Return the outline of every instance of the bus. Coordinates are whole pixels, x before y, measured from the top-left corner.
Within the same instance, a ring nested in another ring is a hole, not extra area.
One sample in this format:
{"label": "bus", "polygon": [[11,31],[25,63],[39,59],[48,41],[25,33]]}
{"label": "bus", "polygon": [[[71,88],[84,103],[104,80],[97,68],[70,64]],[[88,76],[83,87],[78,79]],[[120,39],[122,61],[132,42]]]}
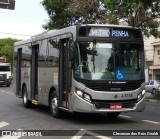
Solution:
{"label": "bus", "polygon": [[12,78],[11,71],[11,64],[9,63],[0,63],[0,85],[4,85],[8,87],[10,87]]}
{"label": "bus", "polygon": [[29,107],[33,105],[45,105],[50,107],[51,115],[57,118],[62,116],[64,112],[75,113],[104,113],[111,117],[116,117],[123,112],[140,112],[144,110],[145,106],[145,93],[144,86],[145,82],[144,69],[144,49],[143,38],[140,30],[139,29],[126,26],[112,25],[90,24],[83,24],[81,25],[76,25],[57,30],[50,30],[38,35],[34,36],[29,39],[15,43],[14,52],[13,79],[13,89],[16,96],[22,98],[24,107]]}

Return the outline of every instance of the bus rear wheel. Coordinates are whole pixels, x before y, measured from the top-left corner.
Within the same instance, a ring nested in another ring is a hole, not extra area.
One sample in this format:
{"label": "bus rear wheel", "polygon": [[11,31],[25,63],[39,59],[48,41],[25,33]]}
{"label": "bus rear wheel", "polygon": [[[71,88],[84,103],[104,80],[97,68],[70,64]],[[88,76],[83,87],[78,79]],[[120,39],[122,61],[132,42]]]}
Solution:
{"label": "bus rear wheel", "polygon": [[26,85],[23,89],[23,104],[25,108],[27,108],[31,107],[31,101],[28,100],[28,96],[27,89]]}
{"label": "bus rear wheel", "polygon": [[55,92],[52,92],[50,99],[50,111],[52,116],[56,118],[60,118],[61,116],[61,112],[58,107],[58,98]]}

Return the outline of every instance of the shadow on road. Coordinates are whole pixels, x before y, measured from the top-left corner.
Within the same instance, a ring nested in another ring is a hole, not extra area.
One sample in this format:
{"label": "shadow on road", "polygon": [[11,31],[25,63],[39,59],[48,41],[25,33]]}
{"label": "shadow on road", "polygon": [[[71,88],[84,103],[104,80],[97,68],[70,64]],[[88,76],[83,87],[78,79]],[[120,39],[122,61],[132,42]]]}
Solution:
{"label": "shadow on road", "polygon": [[[128,119],[118,116],[120,117],[115,118],[107,117],[107,115],[99,114],[92,114],[80,113],[76,113],[72,114],[66,113],[60,120],[66,121],[77,124],[79,123],[84,124],[115,124],[113,123],[117,124],[124,123],[122,124],[128,123],[126,124],[130,123],[134,123],[139,122],[132,119]],[[50,116],[52,118],[50,114],[50,112],[49,107],[43,106],[34,106],[32,109],[38,113],[48,116]],[[54,120],[55,120],[54,116],[53,119]],[[59,120],[58,118],[57,120]]]}

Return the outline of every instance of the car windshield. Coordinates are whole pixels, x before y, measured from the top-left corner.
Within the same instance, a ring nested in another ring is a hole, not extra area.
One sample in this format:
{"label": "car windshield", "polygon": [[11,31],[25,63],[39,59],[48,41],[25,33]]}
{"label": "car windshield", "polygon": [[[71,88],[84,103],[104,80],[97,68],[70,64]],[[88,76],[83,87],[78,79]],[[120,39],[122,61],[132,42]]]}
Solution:
{"label": "car windshield", "polygon": [[107,43],[95,42],[97,43],[91,42],[79,42],[77,45],[76,49],[77,53],[77,56],[74,63],[75,63],[75,67],[74,72],[75,77],[81,78],[89,80],[139,80],[144,78],[143,75],[143,50],[140,44],[124,43]]}

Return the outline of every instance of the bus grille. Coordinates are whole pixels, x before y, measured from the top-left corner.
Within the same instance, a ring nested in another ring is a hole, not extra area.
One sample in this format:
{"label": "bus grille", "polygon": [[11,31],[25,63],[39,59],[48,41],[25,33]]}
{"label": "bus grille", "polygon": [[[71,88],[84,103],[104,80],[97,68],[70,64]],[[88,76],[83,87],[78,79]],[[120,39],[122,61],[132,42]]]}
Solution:
{"label": "bus grille", "polygon": [[95,104],[96,108],[98,109],[102,108],[106,108],[109,109],[110,108],[110,104],[122,104],[122,108],[133,108],[137,102],[137,99],[132,99],[130,100],[115,100],[117,101],[113,100],[92,100],[92,103]]}
{"label": "bus grille", "polygon": [[7,79],[7,75],[5,74],[0,74],[0,80],[3,81]]}
{"label": "bus grille", "polygon": [[86,87],[87,87],[93,90],[98,91],[106,91],[115,92],[126,91],[130,91],[135,90],[139,88],[143,82],[142,80],[132,81],[126,81],[126,83],[112,83],[108,81],[91,80],[89,80],[77,79],[77,81],[78,81],[86,85]]}

